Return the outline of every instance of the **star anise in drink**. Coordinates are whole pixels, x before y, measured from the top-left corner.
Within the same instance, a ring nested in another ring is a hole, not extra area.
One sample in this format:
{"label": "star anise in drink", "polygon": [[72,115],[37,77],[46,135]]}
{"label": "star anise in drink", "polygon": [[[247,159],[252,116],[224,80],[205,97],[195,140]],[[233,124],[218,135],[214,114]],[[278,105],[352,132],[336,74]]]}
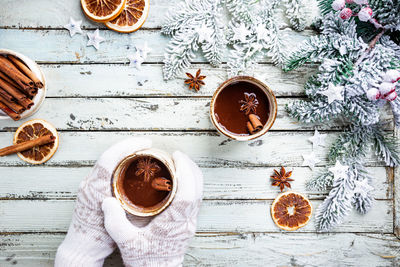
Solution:
{"label": "star anise in drink", "polygon": [[250,114],[252,111],[252,113],[256,113],[256,109],[259,103],[257,99],[256,100],[256,95],[253,93],[244,93],[245,99],[246,100],[241,100],[239,103],[241,104],[240,111],[244,111],[246,115]]}
{"label": "star anise in drink", "polygon": [[285,168],[283,167],[282,166],[280,172],[274,169],[274,173],[276,173],[270,177],[275,181],[273,181],[272,186],[279,186],[281,191],[282,192],[285,186],[289,188],[291,188],[291,186],[289,182],[294,181],[294,179],[288,178],[292,175],[292,171],[286,172]]}
{"label": "star anise in drink", "polygon": [[146,182],[150,181],[150,178],[154,177],[155,174],[161,170],[161,169],[157,164],[157,163],[151,161],[151,158],[147,157],[147,158],[139,160],[137,166],[137,170],[135,173],[136,176],[140,176],[143,175],[144,179],[145,183]]}
{"label": "star anise in drink", "polygon": [[190,78],[185,80],[185,84],[188,84],[189,86],[189,90],[194,89],[197,91],[199,91],[201,85],[205,85],[204,81],[202,80],[206,78],[206,76],[200,76],[201,69],[200,69],[196,72],[196,76],[191,75],[193,74],[187,73],[185,74]]}

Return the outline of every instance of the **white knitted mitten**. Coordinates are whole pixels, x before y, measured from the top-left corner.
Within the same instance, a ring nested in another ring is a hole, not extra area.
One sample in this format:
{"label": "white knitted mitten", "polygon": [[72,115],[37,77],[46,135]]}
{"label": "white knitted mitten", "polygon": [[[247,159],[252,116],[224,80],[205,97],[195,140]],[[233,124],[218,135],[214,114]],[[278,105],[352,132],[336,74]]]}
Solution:
{"label": "white knitted mitten", "polygon": [[197,165],[184,154],[180,152],[174,152],[173,157],[176,168],[177,184],[177,192],[174,199],[168,208],[160,214],[144,227],[138,227],[133,218],[133,225],[127,218],[125,212],[115,198],[109,198],[105,199],[102,206],[105,218],[105,227],[110,235],[118,245],[123,259],[126,266],[155,266],[159,267],[166,266],[181,266],[183,261],[184,255],[188,245],[188,241],[194,236],[196,228],[197,216],[202,199],[203,185],[203,179],[202,174]]}
{"label": "white knitted mitten", "polygon": [[104,227],[104,218],[101,206],[104,199],[111,196],[111,179],[113,171],[121,160],[127,156],[140,150],[146,149],[151,147],[151,141],[143,138],[130,138],[114,145],[104,152],[87,178],[81,182],[72,221],[65,239],[60,246],[57,251],[55,262],[55,267],[70,267],[81,266],[89,267],[102,266],[106,257],[115,249],[115,244],[107,232]]}

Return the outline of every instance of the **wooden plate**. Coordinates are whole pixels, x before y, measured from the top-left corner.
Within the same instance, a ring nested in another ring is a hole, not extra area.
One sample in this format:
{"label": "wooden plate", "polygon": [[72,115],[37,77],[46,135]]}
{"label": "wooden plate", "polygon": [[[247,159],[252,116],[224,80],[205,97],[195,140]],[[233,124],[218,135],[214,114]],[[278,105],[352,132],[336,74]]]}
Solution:
{"label": "wooden plate", "polygon": [[[21,115],[21,120],[31,116],[37,111],[38,111],[43,102],[45,98],[47,89],[47,85],[45,77],[43,73],[37,63],[29,58],[17,52],[11,50],[5,49],[0,49],[0,54],[5,55],[12,55],[16,57],[26,64],[31,70],[40,80],[43,84],[43,88],[39,89],[37,94],[32,100],[35,104],[28,110],[24,111]],[[13,120],[0,110],[0,120],[8,120],[6,119]]]}

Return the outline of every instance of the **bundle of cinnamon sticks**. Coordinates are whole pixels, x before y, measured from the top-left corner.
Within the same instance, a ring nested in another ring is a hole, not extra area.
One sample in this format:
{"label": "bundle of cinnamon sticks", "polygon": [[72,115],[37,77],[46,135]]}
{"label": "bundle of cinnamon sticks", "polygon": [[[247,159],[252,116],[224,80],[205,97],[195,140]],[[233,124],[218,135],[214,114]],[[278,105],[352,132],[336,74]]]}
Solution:
{"label": "bundle of cinnamon sticks", "polygon": [[0,55],[0,109],[15,121],[21,119],[20,114],[26,110],[30,109],[34,104],[32,100],[37,93],[39,88],[43,88],[43,84],[40,80],[21,60],[14,56],[10,55]]}

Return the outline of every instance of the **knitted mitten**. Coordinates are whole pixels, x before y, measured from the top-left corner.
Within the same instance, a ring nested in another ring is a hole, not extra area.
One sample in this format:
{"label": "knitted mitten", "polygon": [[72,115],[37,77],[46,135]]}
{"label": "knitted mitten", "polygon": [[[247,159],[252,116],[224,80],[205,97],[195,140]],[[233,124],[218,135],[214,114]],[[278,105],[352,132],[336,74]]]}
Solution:
{"label": "knitted mitten", "polygon": [[101,205],[104,199],[111,196],[111,179],[113,171],[121,160],[127,156],[138,151],[151,147],[151,140],[140,138],[131,138],[116,144],[104,152],[87,178],[81,182],[72,221],[65,239],[60,246],[57,251],[55,262],[55,267],[68,267],[83,266],[87,267],[98,266],[102,266],[105,258],[114,250],[115,244],[104,228],[104,217],[101,209]]}
{"label": "knitted mitten", "polygon": [[197,216],[202,198],[202,192],[203,182],[202,173],[195,163],[186,156],[180,152],[174,152],[173,159],[176,167],[177,185],[177,192],[174,199],[168,208],[156,217],[144,227],[138,227],[137,224],[132,224],[127,218],[125,212],[115,198],[109,198],[105,199],[102,206],[105,218],[105,227],[110,235],[118,245],[123,259],[126,266],[181,266],[189,240],[195,235]]}

